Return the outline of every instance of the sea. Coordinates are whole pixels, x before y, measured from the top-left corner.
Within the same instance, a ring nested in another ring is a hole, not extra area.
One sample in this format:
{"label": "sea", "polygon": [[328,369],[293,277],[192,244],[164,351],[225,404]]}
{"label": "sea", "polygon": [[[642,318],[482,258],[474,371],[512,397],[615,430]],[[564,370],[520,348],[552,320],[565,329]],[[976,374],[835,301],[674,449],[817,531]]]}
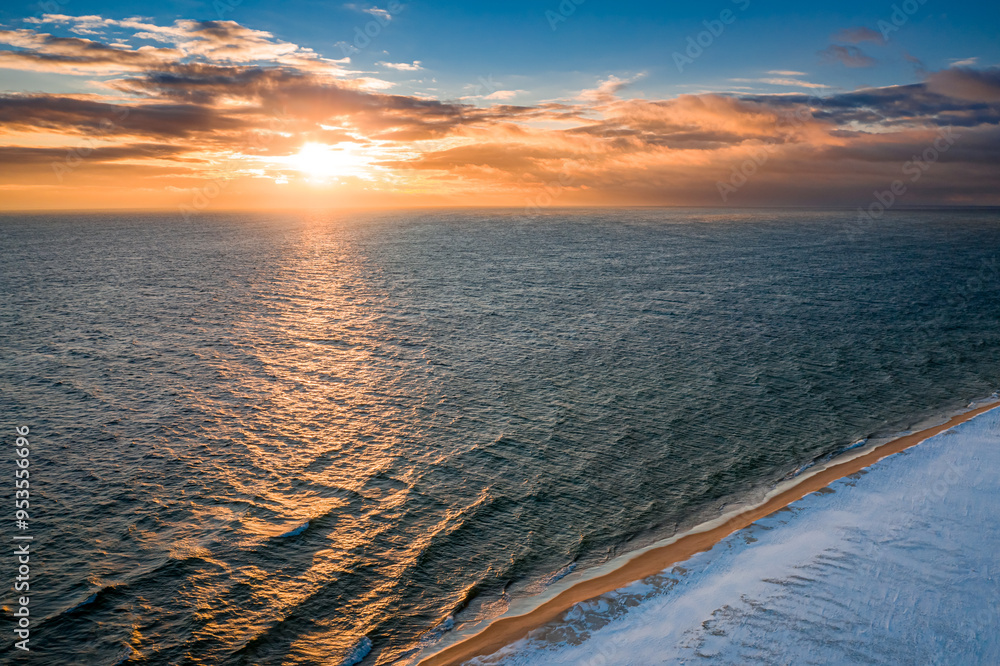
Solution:
{"label": "sea", "polygon": [[[850,209],[618,209],[345,211],[318,213],[206,213],[6,214],[0,217],[0,381],[5,551],[14,551],[12,536],[31,536],[30,664],[409,664],[558,584],[749,503],[817,463],[996,394],[1000,386],[1000,211],[993,209],[890,210],[874,221]],[[561,654],[584,639],[576,627],[496,657],[515,663],[581,663]],[[15,524],[15,428],[29,429],[30,503],[25,527]],[[748,655],[705,629],[690,651],[672,653],[662,664]],[[772,640],[800,640],[813,605],[788,603],[770,617]],[[12,616],[20,595],[4,583],[0,663],[21,660]],[[782,516],[782,535],[770,553],[799,552],[792,542],[816,523]],[[864,528],[818,531],[828,546],[837,535],[860,549]],[[935,584],[970,580],[968,570],[953,566]],[[869,473],[865,497],[877,498],[881,487]],[[882,646],[856,653],[879,664]],[[871,631],[850,640],[878,642],[885,632]],[[4,579],[15,580],[13,557],[5,557]],[[784,559],[755,555],[765,568]],[[835,576],[822,591],[836,599]]]}

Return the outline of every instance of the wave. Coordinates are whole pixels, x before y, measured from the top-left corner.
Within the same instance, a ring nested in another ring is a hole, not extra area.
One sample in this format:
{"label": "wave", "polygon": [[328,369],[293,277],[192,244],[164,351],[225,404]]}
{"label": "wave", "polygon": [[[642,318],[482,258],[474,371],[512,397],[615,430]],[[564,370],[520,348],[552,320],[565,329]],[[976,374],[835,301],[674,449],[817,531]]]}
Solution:
{"label": "wave", "polygon": [[104,588],[93,593],[84,600],[62,612],[66,615],[74,613],[80,609],[96,601],[100,592],[102,592]]}
{"label": "wave", "polygon": [[577,564],[576,562],[571,562],[558,570],[548,575],[541,578],[537,581],[526,588],[525,592],[529,594],[537,594],[556,583],[575,571]]}
{"label": "wave", "polygon": [[127,662],[132,656],[134,652],[132,646],[125,646],[124,648],[115,662],[113,662],[112,666],[119,666]]}
{"label": "wave", "polygon": [[371,651],[373,646],[371,641],[367,636],[363,636],[356,642],[344,656],[341,661],[337,663],[337,666],[353,666],[361,662]]}
{"label": "wave", "polygon": [[425,633],[421,638],[421,643],[426,644],[431,644],[440,639],[446,633],[453,629],[455,625],[455,616],[452,614],[446,617],[434,627]]}
{"label": "wave", "polygon": [[542,584],[546,586],[546,587],[553,584],[574,571],[576,567],[576,563],[572,562],[563,567],[559,570],[542,580]]}
{"label": "wave", "polygon": [[296,536],[303,533],[309,526],[311,522],[307,521],[299,526],[291,530],[280,535],[275,538],[283,538]]}

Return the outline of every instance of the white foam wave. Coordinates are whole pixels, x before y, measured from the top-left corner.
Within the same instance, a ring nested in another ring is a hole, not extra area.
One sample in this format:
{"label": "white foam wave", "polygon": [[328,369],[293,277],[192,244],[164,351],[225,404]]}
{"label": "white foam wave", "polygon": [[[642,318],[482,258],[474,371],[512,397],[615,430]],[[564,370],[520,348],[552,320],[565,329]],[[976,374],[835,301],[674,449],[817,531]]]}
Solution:
{"label": "white foam wave", "polygon": [[282,538],[296,536],[300,534],[306,530],[310,526],[308,521],[303,524],[285,533],[281,534],[278,538]]}
{"label": "white foam wave", "polygon": [[353,666],[361,662],[372,650],[372,641],[366,636],[362,636],[343,657],[337,666]]}

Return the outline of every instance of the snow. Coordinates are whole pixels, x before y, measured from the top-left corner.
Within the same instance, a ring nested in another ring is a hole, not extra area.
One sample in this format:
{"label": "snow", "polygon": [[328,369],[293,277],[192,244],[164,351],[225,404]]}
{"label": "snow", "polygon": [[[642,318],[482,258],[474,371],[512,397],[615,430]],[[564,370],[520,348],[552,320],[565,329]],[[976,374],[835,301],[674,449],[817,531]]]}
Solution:
{"label": "snow", "polygon": [[540,629],[498,653],[468,663],[516,665],[642,665],[668,663],[748,664],[831,664],[1000,663],[1000,471],[1000,409],[993,409],[902,453],[883,460],[852,478],[843,479],[723,540],[716,547],[665,572],[572,608],[563,620]]}

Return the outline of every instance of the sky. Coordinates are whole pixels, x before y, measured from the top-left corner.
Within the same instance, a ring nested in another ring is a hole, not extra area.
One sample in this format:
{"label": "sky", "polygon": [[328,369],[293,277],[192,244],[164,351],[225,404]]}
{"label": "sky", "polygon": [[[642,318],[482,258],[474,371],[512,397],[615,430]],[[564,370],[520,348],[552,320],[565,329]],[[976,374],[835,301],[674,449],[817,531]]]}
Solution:
{"label": "sky", "polygon": [[174,209],[189,215],[211,210],[415,206],[512,206],[530,211],[563,206],[841,206],[875,212],[892,206],[1000,204],[1000,5],[923,0],[816,3],[752,0],[685,3],[560,0],[486,2],[262,2],[255,0],[191,0],[148,3],[44,0],[30,4],[6,3],[0,13],[0,209]]}

